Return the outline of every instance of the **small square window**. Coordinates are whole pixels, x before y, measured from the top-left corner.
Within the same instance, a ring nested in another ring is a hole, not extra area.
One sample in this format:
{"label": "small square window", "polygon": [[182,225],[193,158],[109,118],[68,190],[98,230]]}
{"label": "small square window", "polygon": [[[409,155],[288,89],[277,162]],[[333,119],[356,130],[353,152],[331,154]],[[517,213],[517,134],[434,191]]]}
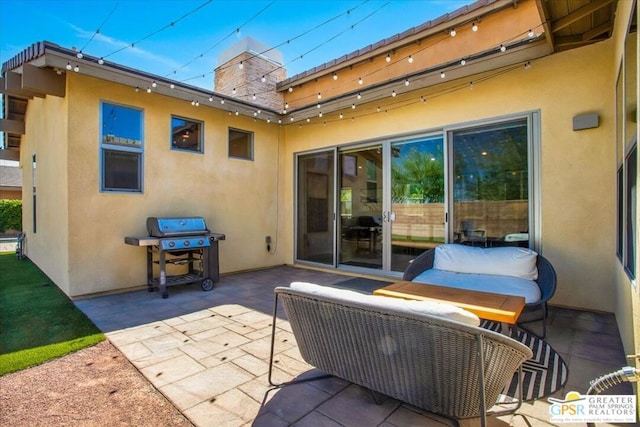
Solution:
{"label": "small square window", "polygon": [[229,150],[229,157],[253,160],[253,133],[236,129],[229,128],[229,140],[228,144]]}
{"label": "small square window", "polygon": [[202,135],[203,123],[201,122],[175,116],[171,116],[171,149],[191,151],[201,153],[203,152],[203,139]]}

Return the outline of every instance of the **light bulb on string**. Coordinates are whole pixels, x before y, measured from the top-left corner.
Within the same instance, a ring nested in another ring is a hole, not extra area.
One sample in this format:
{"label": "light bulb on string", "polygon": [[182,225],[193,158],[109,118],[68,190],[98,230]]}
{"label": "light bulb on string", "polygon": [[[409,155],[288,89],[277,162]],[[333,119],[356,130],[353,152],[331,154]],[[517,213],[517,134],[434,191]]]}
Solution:
{"label": "light bulb on string", "polygon": [[171,90],[172,89],[176,88],[175,87],[175,86],[172,82],[170,85]]}
{"label": "light bulb on string", "polygon": [[410,55],[409,54],[408,61],[409,63],[413,63],[413,57]]}
{"label": "light bulb on string", "polygon": [[288,90],[289,93],[293,92],[293,87],[289,87]]}
{"label": "light bulb on string", "polygon": [[83,54],[81,50],[80,53],[79,51],[76,55],[78,59],[82,59],[83,58]]}
{"label": "light bulb on string", "polygon": [[236,94],[236,90],[235,86],[232,90],[232,94],[235,95]]}
{"label": "light bulb on string", "polygon": [[351,108],[354,109],[356,108],[356,104],[354,104],[356,103],[352,104]]}
{"label": "light bulb on string", "polygon": [[460,64],[464,66],[465,64],[466,66],[466,59],[463,58],[460,62]]}
{"label": "light bulb on string", "polygon": [[289,105],[287,101],[285,104],[285,109],[288,109],[289,107]]}
{"label": "light bulb on string", "polygon": [[501,52],[505,52],[506,50],[506,46],[503,44],[500,45],[500,50]]}
{"label": "light bulb on string", "polygon": [[146,91],[148,92],[146,93],[151,93],[152,92],[151,87],[147,87]]}
{"label": "light bulb on string", "polygon": [[528,32],[528,36],[529,38],[533,38],[535,35],[535,34],[531,28]]}
{"label": "light bulb on string", "polygon": [[237,109],[235,112],[236,117],[237,116],[239,115],[239,111]]}
{"label": "light bulb on string", "polygon": [[210,103],[211,101],[212,103],[214,99],[211,95],[209,98]]}
{"label": "light bulb on string", "polygon": [[450,33],[449,33],[451,37],[455,37],[457,34],[456,30],[454,29],[456,28],[452,28],[450,31]]}
{"label": "light bulb on string", "polygon": [[362,97],[361,93],[358,93],[357,95],[357,99],[360,100]]}
{"label": "light bulb on string", "polygon": [[340,119],[343,119],[344,116],[343,113],[340,113],[339,116]]}
{"label": "light bulb on string", "polygon": [[154,80],[151,85],[154,89],[155,88],[157,87],[157,84],[155,80]]}
{"label": "light bulb on string", "polygon": [[473,90],[474,86],[473,82],[471,81],[469,85],[469,89],[472,90]]}
{"label": "light bulb on string", "polygon": [[319,102],[317,105],[318,110],[319,109],[321,108],[321,104]]}
{"label": "light bulb on string", "polygon": [[477,32],[478,30],[478,26],[475,22],[471,25],[473,26],[471,27],[473,32]]}
{"label": "light bulb on string", "polygon": [[337,73],[333,73],[333,79],[334,81],[338,79],[338,77]]}
{"label": "light bulb on string", "polygon": [[73,69],[75,73],[76,72],[79,72],[80,69],[78,65],[75,65]]}
{"label": "light bulb on string", "polygon": [[361,85],[363,84],[363,79],[360,77],[358,80],[358,84]]}
{"label": "light bulb on string", "polygon": [[72,65],[68,62],[66,66],[67,71],[68,70],[72,70]]}
{"label": "light bulb on string", "polygon": [[387,54],[386,58],[385,59],[385,60],[388,64],[391,60],[390,54]]}
{"label": "light bulb on string", "polygon": [[257,99],[255,92],[252,96],[252,100],[256,100],[256,97]]}
{"label": "light bulb on string", "polygon": [[409,86],[410,84],[409,80],[407,78],[404,83],[406,85],[404,86]]}
{"label": "light bulb on string", "polygon": [[223,99],[221,99],[220,102],[221,104],[225,104],[225,100]]}
{"label": "light bulb on string", "polygon": [[98,59],[98,63],[99,65],[103,65],[104,64],[104,60],[105,59],[102,58]]}
{"label": "light bulb on string", "polygon": [[139,92],[139,87],[136,86],[135,88],[135,92]]}
{"label": "light bulb on string", "polygon": [[320,99],[318,100],[322,99],[322,96],[320,92],[319,92],[317,96],[317,99]]}
{"label": "light bulb on string", "polygon": [[443,70],[440,74],[440,76],[443,80],[446,76],[446,75],[444,71]]}
{"label": "light bulb on string", "polygon": [[395,90],[393,90],[391,95],[392,97],[396,97],[396,95],[397,95]]}

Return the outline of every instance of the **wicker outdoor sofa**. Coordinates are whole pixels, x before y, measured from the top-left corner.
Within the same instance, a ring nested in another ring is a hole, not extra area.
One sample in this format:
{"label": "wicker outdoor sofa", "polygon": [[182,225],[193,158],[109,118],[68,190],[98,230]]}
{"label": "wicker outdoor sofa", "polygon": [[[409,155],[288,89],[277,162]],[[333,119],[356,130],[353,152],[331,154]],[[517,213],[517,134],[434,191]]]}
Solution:
{"label": "wicker outdoor sofa", "polygon": [[[392,397],[427,411],[455,419],[479,417],[483,426],[486,422],[487,409],[494,405],[502,390],[512,381],[516,372],[521,379],[521,364],[532,356],[532,351],[526,346],[508,336],[475,326],[479,320],[468,322],[456,312],[457,307],[440,304],[453,311],[453,318],[447,313],[426,314],[420,307],[425,301],[407,301],[399,299],[368,295],[309,284],[297,287],[292,286],[275,288],[275,301],[269,382],[275,386],[282,386],[300,381],[276,384],[271,379],[278,304],[282,304],[302,357],[309,364],[328,374],[344,379],[378,393]],[[517,411],[518,405],[500,413]]]}

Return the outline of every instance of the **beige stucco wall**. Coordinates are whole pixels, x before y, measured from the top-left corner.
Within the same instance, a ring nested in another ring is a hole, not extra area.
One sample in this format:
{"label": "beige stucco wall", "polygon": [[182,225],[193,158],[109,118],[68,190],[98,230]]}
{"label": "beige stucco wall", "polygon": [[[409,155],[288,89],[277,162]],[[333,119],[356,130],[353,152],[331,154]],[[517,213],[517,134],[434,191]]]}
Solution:
{"label": "beige stucco wall", "polygon": [[[286,127],[286,156],[289,160],[284,200],[293,200],[293,153],[327,146],[353,143],[406,133],[441,129],[445,126],[482,120],[518,113],[539,110],[541,115],[541,208],[543,212],[541,220],[542,252],[556,267],[558,275],[558,289],[552,303],[579,308],[613,311],[615,306],[611,286],[615,263],[615,174],[612,147],[614,143],[613,101],[611,95],[613,80],[609,65],[613,59],[610,41],[534,61],[530,69],[520,68],[474,85],[472,90],[463,84],[464,88],[451,93],[428,97],[427,103],[416,102],[408,106],[361,117],[354,113],[355,121],[348,112],[343,121]],[[585,112],[597,112],[600,116],[599,128],[573,132],[572,117]],[[288,262],[293,262],[293,230],[290,226],[281,240],[287,244]],[[293,224],[293,211],[287,209],[287,223]],[[399,104],[403,101],[399,95],[395,102]],[[358,112],[368,107],[358,105]]]}
{"label": "beige stucco wall", "polygon": [[[277,168],[279,131],[276,125],[202,106],[194,107],[189,102],[177,100],[76,74],[69,74],[66,104],[58,106],[56,116],[68,108],[68,152],[64,143],[52,141],[41,155],[50,157],[53,150],[59,161],[47,163],[51,168],[51,177],[38,170],[42,192],[54,198],[56,222],[42,223],[40,230],[49,230],[46,235],[36,234],[30,240],[30,257],[39,265],[46,265],[48,273],[71,297],[146,285],[146,257],[144,248],[124,245],[124,236],[146,236],[145,220],[149,216],[203,216],[210,230],[226,234],[226,240],[219,243],[221,273],[282,264],[284,257],[277,240],[278,184]],[[99,191],[99,122],[100,100],[142,108],[144,117],[144,194],[104,193]],[[170,150],[170,118],[173,114],[205,122],[204,154]],[[228,127],[254,132],[254,161],[227,158]],[[273,236],[272,252],[267,252],[265,242],[266,235]],[[39,197],[39,221],[46,206]],[[23,152],[26,157],[32,151],[28,143]],[[38,140],[38,132],[33,132],[34,140]],[[60,125],[66,133],[64,121]]]}
{"label": "beige stucco wall", "polygon": [[[49,96],[45,98],[34,98],[29,101],[25,123],[26,127],[21,146],[21,166],[23,170],[23,229],[26,233],[25,252],[65,293],[70,293],[68,264],[69,254],[67,247],[69,242],[68,223],[68,183],[69,173],[66,141],[68,136],[68,99]],[[32,187],[34,187],[32,158],[35,153],[37,162],[35,183],[37,194],[37,202],[36,229],[34,234],[33,221],[33,206]]]}

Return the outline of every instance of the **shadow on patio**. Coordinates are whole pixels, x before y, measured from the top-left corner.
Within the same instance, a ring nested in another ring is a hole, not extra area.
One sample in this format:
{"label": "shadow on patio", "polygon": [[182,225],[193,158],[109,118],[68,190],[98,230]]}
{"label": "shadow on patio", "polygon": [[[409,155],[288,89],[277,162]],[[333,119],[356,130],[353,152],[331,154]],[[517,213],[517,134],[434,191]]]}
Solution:
{"label": "shadow on patio", "polygon": [[[367,390],[337,378],[332,378],[273,389],[269,385],[267,379],[273,308],[273,289],[299,280],[325,285],[332,285],[352,278],[341,274],[284,266],[270,269],[223,276],[211,292],[203,292],[198,285],[169,287],[169,299],[162,299],[158,293],[150,293],[145,290],[75,301],[76,305],[106,334],[108,338],[140,371],[161,392],[197,426],[288,426],[406,426],[410,425],[431,426],[451,425],[450,421],[389,398],[377,406]],[[586,392],[592,379],[627,365],[613,314],[596,313],[551,307],[547,340],[570,367],[568,381],[554,396],[562,400],[569,391]],[[274,380],[281,383],[297,376],[318,374],[313,368],[302,361],[287,322],[281,312],[277,326]],[[523,404],[519,412],[526,415],[533,425],[551,425],[547,398]],[[489,418],[489,425],[526,425],[521,417]],[[627,383],[608,389],[607,394],[633,394],[631,385]],[[462,421],[461,426],[474,424],[473,420]]]}

